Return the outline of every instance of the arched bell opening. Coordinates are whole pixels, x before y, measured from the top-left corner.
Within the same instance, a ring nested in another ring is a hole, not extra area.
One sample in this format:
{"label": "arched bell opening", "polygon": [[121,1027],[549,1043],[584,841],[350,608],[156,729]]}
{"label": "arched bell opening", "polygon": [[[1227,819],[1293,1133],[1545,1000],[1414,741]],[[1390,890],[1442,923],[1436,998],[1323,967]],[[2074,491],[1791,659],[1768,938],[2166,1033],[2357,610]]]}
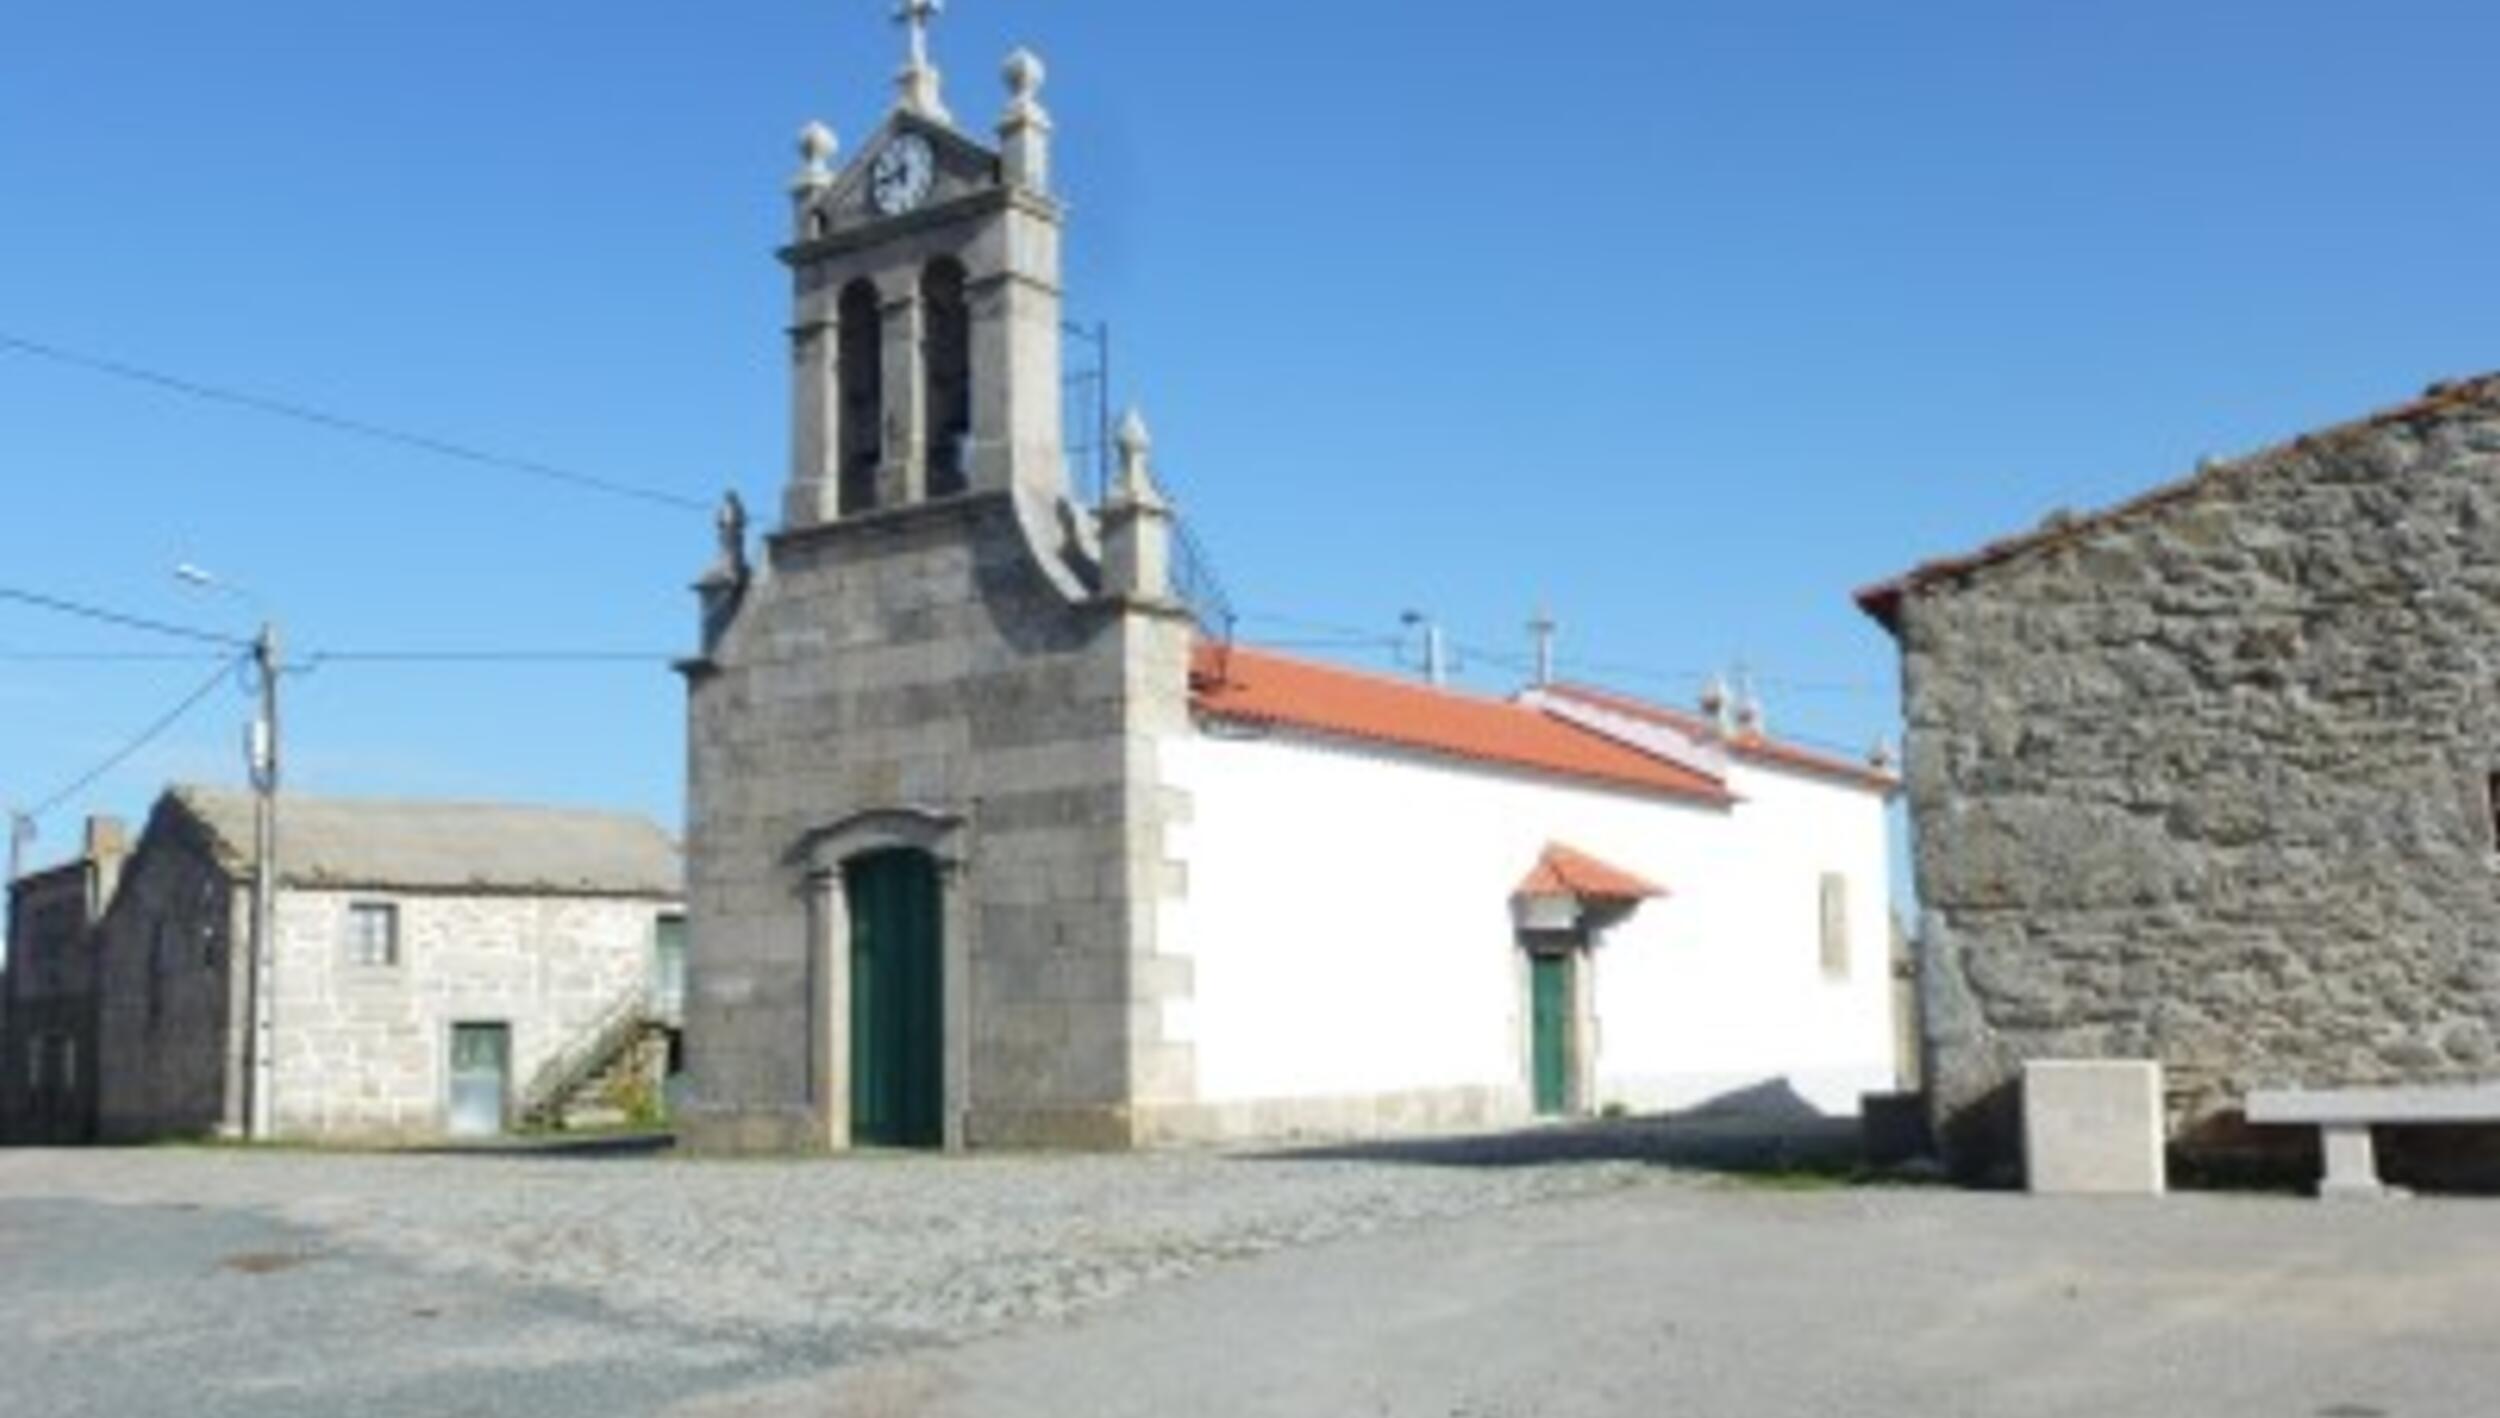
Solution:
{"label": "arched bell opening", "polygon": [[930,498],[957,496],[970,488],[973,447],[972,433],[971,320],[965,267],[951,257],[940,257],[930,262],[922,273],[921,288],[924,328],[922,356],[928,427],[926,485]]}
{"label": "arched bell opening", "polygon": [[883,459],[884,382],[883,377],[883,306],[876,286],[864,277],[845,286],[839,305],[838,387],[840,412],[839,513],[845,516],[873,510],[877,504],[878,472]]}

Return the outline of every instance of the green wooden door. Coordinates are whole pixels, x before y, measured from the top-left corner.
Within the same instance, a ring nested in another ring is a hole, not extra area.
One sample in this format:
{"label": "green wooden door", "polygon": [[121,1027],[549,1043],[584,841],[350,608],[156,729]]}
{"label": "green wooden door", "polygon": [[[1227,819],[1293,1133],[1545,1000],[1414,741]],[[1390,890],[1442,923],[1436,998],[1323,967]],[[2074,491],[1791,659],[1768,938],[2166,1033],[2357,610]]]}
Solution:
{"label": "green wooden door", "polygon": [[942,993],[938,881],[934,860],[924,853],[905,849],[861,858],[845,868],[851,925],[851,1020],[852,1134],[856,1144],[933,1148],[943,1142],[941,1067]]}
{"label": "green wooden door", "polygon": [[1531,955],[1532,1013],[1532,1053],[1534,1106],[1539,1115],[1560,1115],[1569,1109],[1569,1091],[1571,1000],[1569,957],[1558,954]]}

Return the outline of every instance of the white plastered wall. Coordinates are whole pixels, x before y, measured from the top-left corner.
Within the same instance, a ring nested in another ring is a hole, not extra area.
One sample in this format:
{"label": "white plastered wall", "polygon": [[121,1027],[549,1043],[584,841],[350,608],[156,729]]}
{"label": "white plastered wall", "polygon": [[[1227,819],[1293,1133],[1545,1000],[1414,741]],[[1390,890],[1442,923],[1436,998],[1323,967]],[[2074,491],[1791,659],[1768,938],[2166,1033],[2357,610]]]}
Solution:
{"label": "white plastered wall", "polygon": [[[1886,829],[1882,797],[1858,786],[1740,763],[1730,769],[1739,805],[1722,809],[1460,762],[1276,733],[1257,735],[1220,727],[1165,743],[1166,782],[1190,794],[1190,818],[1171,832],[1170,854],[1186,866],[1186,896],[1166,905],[1160,939],[1195,963],[1193,999],[1165,1006],[1168,1037],[1194,1046],[1199,1103],[1229,1105],[1472,1089],[1500,1089],[1510,1112],[1527,1110],[1526,976],[1510,910],[1510,894],[1549,841],[1569,844],[1670,890],[1601,935],[1594,956],[1594,1102],[1651,1112],[1728,1101],[1776,1111],[1802,1104],[1828,1116],[1854,1114],[1860,1092],[1892,1087]],[[1845,877],[1849,969],[1844,979],[1826,978],[1822,945],[1822,878],[1830,871]]]}

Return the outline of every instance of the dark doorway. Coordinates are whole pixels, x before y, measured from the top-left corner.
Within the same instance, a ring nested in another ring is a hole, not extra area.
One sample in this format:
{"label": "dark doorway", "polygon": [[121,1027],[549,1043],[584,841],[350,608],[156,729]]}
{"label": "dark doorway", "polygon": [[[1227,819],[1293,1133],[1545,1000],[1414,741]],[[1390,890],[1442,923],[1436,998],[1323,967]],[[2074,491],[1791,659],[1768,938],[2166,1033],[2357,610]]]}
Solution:
{"label": "dark doorway", "polygon": [[854,1144],[927,1148],[943,1146],[941,923],[939,879],[935,860],[925,852],[903,848],[854,859],[844,870],[851,928],[851,1101]]}

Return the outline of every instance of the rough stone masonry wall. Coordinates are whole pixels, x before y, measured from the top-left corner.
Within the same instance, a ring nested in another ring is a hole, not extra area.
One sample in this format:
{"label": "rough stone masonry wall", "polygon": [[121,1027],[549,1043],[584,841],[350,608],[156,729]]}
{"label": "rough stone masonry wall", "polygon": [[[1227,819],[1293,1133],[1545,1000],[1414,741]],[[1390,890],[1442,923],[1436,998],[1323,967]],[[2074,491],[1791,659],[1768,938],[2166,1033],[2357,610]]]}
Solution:
{"label": "rough stone masonry wall", "polygon": [[1901,607],[1910,804],[1916,834],[1933,1104],[1950,1155],[1966,1171],[2001,1165],[2017,1155],[2006,1086],[2025,1057],[2154,1057],[2167,1066],[2174,1137],[2220,1140],[2249,1087],[2485,1077],[2500,1072],[2500,873],[2489,793],[2500,764],[2500,384],[2208,471],[2185,490],[2037,550],[1912,590]]}
{"label": "rough stone masonry wall", "polygon": [[[404,1140],[440,1137],[447,1129],[449,1036],[455,1024],[504,1024],[510,1028],[509,1105],[518,1109],[533,1078],[557,1056],[588,1041],[621,1002],[646,998],[652,981],[656,921],[677,909],[672,903],[632,898],[286,890],[278,895],[275,1122],[281,1137]],[[399,957],[394,965],[356,964],[348,954],[348,911],[358,902],[391,903],[398,911]]]}
{"label": "rough stone masonry wall", "polygon": [[[1186,1051],[1159,1048],[1160,993],[1187,990],[1186,961],[1139,954],[1152,893],[1166,889],[1157,835],[1136,830],[1152,790],[1152,731],[1185,711],[1187,631],[1103,602],[1074,602],[1041,572],[1008,495],[984,494],[849,518],[774,539],[769,573],[757,579],[710,666],[694,672],[690,720],[688,1061],[694,1092],[682,1120],[694,1145],[719,1151],[822,1148],[810,1061],[811,950],[804,842],[860,813],[920,808],[961,818],[967,1005],[964,1141],[977,1145],[1125,1146],[1135,1139],[1131,1102],[1141,1093],[1188,1096]],[[1170,701],[1159,713],[1138,713],[1137,699]]]}
{"label": "rough stone masonry wall", "polygon": [[100,1132],[107,1141],[161,1136],[202,1136],[243,1125],[244,1095],[238,1069],[244,991],[235,985],[242,962],[234,944],[247,936],[238,923],[249,895],[234,890],[225,869],[188,833],[168,822],[162,808],[145,844],[125,872],[98,937]]}
{"label": "rough stone masonry wall", "polygon": [[[95,965],[88,928],[90,868],[82,861],[8,884],[5,903],[12,914],[8,939],[12,960],[0,979],[0,1142],[26,1144],[86,1142],[96,1121],[97,1030]],[[64,1078],[61,1050],[65,1039],[69,1053]],[[36,1088],[38,1060],[44,1072],[43,1087]]]}

